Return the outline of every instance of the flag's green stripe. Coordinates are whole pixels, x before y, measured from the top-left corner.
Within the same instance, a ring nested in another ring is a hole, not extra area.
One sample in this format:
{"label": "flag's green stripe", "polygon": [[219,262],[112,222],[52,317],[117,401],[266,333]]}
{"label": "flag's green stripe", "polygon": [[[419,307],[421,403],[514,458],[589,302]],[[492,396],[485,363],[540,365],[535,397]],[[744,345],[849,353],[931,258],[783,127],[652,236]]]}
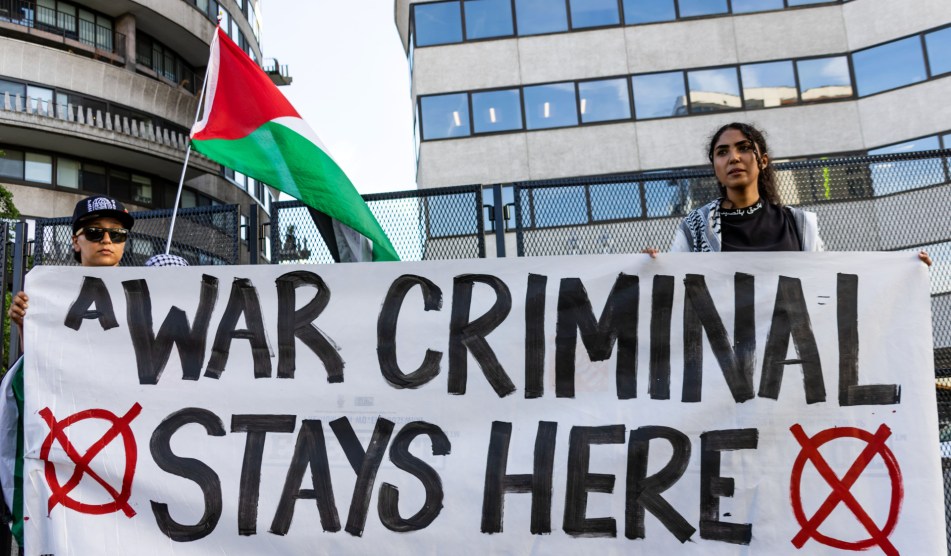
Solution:
{"label": "flag's green stripe", "polygon": [[272,122],[268,122],[246,137],[233,140],[217,139],[191,142],[195,149],[223,165],[274,187],[325,213],[361,233],[373,242],[373,261],[396,261],[400,258],[380,226],[345,174],[330,157],[311,141],[285,126]]}
{"label": "flag's green stripe", "polygon": [[23,436],[24,426],[24,401],[23,361],[21,357],[19,365],[7,372],[15,372],[12,385],[18,413],[17,423],[16,457],[14,471],[14,488],[11,530],[20,547],[23,547],[23,490],[24,440]]}

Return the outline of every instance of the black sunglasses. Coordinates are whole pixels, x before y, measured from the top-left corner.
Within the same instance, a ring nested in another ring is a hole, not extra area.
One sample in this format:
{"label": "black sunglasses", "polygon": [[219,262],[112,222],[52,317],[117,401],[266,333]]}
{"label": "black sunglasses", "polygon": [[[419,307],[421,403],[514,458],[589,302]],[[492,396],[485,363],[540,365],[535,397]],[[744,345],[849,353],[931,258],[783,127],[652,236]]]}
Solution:
{"label": "black sunglasses", "polygon": [[124,228],[111,228],[89,227],[83,227],[77,235],[81,233],[85,235],[86,239],[92,242],[99,242],[103,240],[105,233],[109,233],[111,241],[115,243],[124,243],[128,238],[129,230]]}

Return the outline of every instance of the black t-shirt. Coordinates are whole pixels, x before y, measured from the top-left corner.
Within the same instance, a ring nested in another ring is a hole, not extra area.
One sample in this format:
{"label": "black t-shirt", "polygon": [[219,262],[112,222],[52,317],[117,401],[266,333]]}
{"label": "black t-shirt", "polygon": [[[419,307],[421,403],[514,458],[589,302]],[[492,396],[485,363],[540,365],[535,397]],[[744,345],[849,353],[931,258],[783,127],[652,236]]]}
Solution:
{"label": "black t-shirt", "polygon": [[793,215],[786,209],[760,200],[752,206],[740,209],[720,209],[722,251],[801,251],[801,242]]}

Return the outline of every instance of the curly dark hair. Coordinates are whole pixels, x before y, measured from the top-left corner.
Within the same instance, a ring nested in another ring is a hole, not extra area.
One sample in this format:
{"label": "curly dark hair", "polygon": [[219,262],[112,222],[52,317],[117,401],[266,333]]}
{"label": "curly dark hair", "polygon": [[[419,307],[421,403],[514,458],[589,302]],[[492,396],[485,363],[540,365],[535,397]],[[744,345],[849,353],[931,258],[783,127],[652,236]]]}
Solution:
{"label": "curly dark hair", "polygon": [[[733,122],[720,127],[710,138],[707,151],[708,160],[713,163],[713,154],[715,146],[721,135],[729,129],[737,130],[755,145],[756,149],[754,153],[759,164],[762,156],[768,154],[768,148],[764,133],[750,124],[738,122]],[[775,181],[775,174],[771,163],[761,168],[758,176],[757,187],[760,197],[766,201],[775,205],[781,205]],[[726,190],[724,186],[718,183],[721,196],[726,196]]]}

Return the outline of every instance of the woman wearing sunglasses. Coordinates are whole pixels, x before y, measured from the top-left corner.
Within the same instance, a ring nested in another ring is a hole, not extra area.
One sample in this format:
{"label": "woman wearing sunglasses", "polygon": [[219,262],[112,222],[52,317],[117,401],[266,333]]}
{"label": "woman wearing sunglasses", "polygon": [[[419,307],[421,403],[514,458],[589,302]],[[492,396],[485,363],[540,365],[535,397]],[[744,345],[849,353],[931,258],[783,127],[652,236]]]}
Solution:
{"label": "woman wearing sunglasses", "polygon": [[[72,223],[72,242],[74,259],[83,266],[117,266],[123,257],[125,244],[134,222],[133,218],[119,201],[106,196],[94,196],[82,200],[75,206]],[[8,313],[10,318],[19,327],[22,339],[22,323],[28,307],[28,298],[22,290],[14,296]]]}

